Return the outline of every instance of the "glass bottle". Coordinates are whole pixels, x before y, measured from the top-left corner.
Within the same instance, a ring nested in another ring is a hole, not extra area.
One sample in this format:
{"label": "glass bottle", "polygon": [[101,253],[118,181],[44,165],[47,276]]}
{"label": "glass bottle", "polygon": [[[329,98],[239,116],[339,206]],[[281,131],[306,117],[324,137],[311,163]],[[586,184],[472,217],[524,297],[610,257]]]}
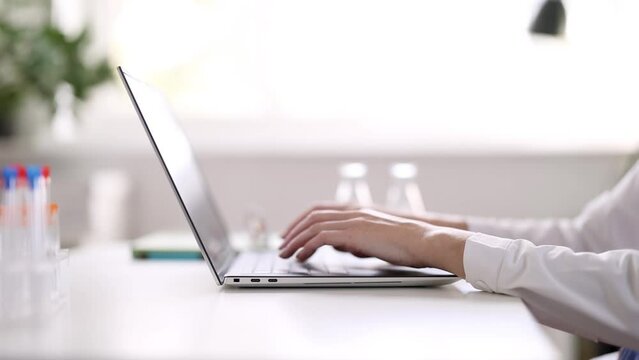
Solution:
{"label": "glass bottle", "polygon": [[425,210],[423,199],[419,188],[416,181],[416,177],[418,172],[417,166],[413,163],[395,163],[390,166],[389,170],[391,178],[391,182],[387,192],[386,205],[389,209],[402,212],[417,213],[423,213]]}
{"label": "glass bottle", "polygon": [[247,245],[249,249],[257,251],[268,249],[268,239],[269,241],[267,222],[263,214],[264,213],[260,207],[256,205],[251,205],[245,215],[245,226],[247,233],[249,242]]}
{"label": "glass bottle", "polygon": [[357,162],[352,162],[339,165],[339,170],[340,180],[338,184],[335,199],[338,203],[345,204],[355,204],[363,206],[371,206],[373,203],[372,198],[368,184],[366,180],[367,171],[367,167],[365,164]]}

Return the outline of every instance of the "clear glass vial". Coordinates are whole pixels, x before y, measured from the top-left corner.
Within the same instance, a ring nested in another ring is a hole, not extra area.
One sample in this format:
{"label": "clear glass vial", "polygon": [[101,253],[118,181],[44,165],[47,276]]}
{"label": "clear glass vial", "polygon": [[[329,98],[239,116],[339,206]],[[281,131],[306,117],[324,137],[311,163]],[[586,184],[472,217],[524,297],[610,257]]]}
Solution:
{"label": "clear glass vial", "polygon": [[386,205],[389,209],[403,212],[416,213],[423,213],[425,209],[422,195],[416,181],[416,177],[418,172],[417,166],[413,163],[395,163],[390,166],[389,171],[391,179],[390,185],[387,192]]}
{"label": "clear glass vial", "polygon": [[367,172],[368,170],[365,164],[358,162],[352,162],[339,165],[339,170],[340,180],[337,187],[335,199],[338,203],[347,204],[357,204],[363,206],[370,206],[373,204],[370,189],[366,179]]}

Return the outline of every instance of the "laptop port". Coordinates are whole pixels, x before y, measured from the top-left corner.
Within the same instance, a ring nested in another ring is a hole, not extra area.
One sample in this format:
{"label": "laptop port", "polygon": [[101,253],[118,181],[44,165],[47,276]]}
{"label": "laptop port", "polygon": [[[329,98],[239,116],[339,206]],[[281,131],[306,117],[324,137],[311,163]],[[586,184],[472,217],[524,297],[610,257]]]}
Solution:
{"label": "laptop port", "polygon": [[233,282],[236,283],[240,282],[240,279],[236,278],[235,279],[234,277]]}
{"label": "laptop port", "polygon": [[252,282],[256,283],[262,281],[259,279],[251,279],[251,283]]}
{"label": "laptop port", "polygon": [[273,283],[277,282],[279,280],[275,279],[268,279],[268,282]]}

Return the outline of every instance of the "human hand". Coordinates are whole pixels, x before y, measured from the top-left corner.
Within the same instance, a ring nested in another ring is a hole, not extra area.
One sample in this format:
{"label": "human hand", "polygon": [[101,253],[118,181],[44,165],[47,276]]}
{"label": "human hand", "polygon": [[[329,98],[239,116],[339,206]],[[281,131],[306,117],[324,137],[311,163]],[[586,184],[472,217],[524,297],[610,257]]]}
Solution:
{"label": "human hand", "polygon": [[[351,203],[346,204],[334,202],[321,202],[323,203],[318,203],[312,206],[303,212],[296,218],[289,225],[280,235],[285,240],[288,236],[296,227],[302,221],[310,214],[313,212],[325,210],[341,211],[350,210],[359,210],[365,208],[357,204]],[[280,247],[281,250],[285,243],[283,243]]]}
{"label": "human hand", "polygon": [[284,242],[281,247],[280,257],[288,258],[296,253],[298,261],[306,261],[321,246],[330,245],[341,251],[346,251],[358,256],[373,256],[397,265],[416,267],[438,267],[455,273],[459,276],[464,276],[463,265],[463,251],[465,240],[470,234],[464,231],[438,227],[424,222],[400,217],[371,209],[353,210],[345,205],[340,209],[327,205],[319,209],[315,208],[306,212],[295,221],[284,233]]}
{"label": "human hand", "polygon": [[[345,211],[349,210],[354,211],[368,211],[373,210],[409,220],[414,220],[427,223],[438,226],[447,227],[463,230],[468,230],[468,225],[466,221],[462,216],[437,213],[431,212],[419,214],[398,212],[389,210],[381,206],[375,205],[371,207],[364,207],[360,205],[352,203],[342,204],[333,202],[317,203],[305,211],[300,215],[281,233],[281,237],[285,239],[288,238],[292,231],[311,213],[319,211]],[[283,248],[285,242],[279,249]]]}

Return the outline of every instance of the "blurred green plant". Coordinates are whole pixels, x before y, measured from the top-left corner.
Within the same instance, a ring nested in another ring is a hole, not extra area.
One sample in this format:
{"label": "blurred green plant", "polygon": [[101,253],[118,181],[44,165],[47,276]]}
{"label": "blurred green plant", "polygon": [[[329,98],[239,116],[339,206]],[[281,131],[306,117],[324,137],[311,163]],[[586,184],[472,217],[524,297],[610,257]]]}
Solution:
{"label": "blurred green plant", "polygon": [[16,114],[25,97],[33,95],[40,98],[46,103],[51,113],[55,112],[55,94],[60,85],[66,83],[70,85],[76,99],[82,101],[87,99],[92,88],[107,81],[112,78],[112,71],[107,59],[100,59],[91,63],[85,59],[90,38],[88,29],[83,30],[80,34],[74,37],[67,36],[59,29],[51,25],[46,25],[36,28],[22,28],[0,19],[0,133],[10,131],[14,124]]}

